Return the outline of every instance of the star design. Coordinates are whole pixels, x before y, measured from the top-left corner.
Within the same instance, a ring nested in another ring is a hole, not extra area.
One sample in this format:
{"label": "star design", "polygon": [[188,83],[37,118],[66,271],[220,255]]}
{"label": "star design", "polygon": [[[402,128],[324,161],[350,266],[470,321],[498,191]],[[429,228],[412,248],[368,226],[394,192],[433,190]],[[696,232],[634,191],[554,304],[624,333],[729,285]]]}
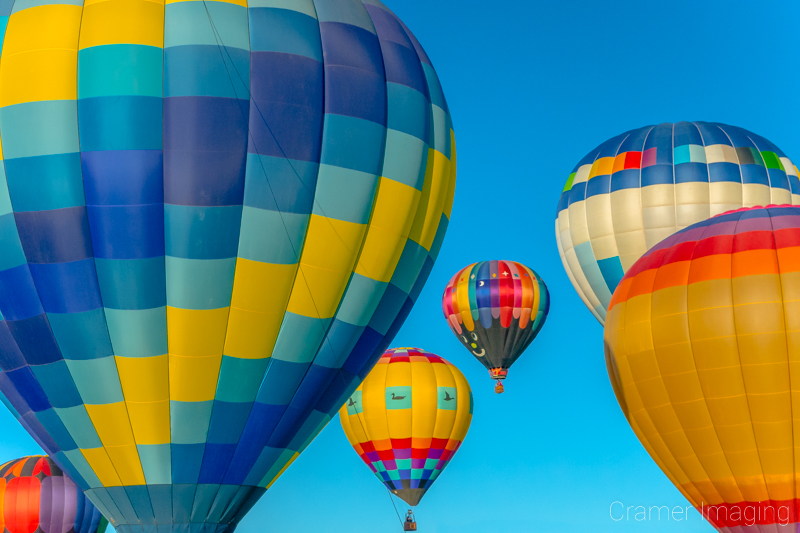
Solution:
{"label": "star design", "polygon": [[471,277],[471,279],[475,279],[476,275],[475,277],[475,274],[472,274]]}
{"label": "star design", "polygon": [[507,277],[509,273],[506,271],[507,272],[503,272],[503,276],[506,277]]}
{"label": "star design", "polygon": [[493,278],[496,278],[497,276],[496,272],[495,274],[494,272],[492,275]]}

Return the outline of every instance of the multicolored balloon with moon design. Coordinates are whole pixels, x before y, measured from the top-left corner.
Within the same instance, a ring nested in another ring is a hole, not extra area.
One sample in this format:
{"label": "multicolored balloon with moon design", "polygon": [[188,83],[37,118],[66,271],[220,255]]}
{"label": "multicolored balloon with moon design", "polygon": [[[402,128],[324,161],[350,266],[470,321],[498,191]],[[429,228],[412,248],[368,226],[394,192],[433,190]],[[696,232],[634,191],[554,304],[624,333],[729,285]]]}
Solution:
{"label": "multicolored balloon with moon design", "polygon": [[121,533],[202,531],[208,533],[229,531],[326,425],[380,357],[414,305],[437,257],[448,223],[455,187],[455,146],[449,111],[433,64],[409,29],[378,0],[177,1],[149,0],[9,0],[0,3],[0,389],[15,416]]}
{"label": "multicolored balloon with moon design", "polygon": [[449,327],[476,359],[488,369],[492,378],[496,380],[496,393],[504,392],[502,382],[507,376],[508,370],[531,343],[543,326],[549,312],[550,298],[545,282],[531,269],[514,261],[486,261],[470,265],[457,273],[446,286],[442,300],[442,308]]}
{"label": "multicolored balloon with moon design", "polygon": [[471,422],[473,410],[473,398],[468,382],[458,368],[439,356],[417,348],[394,348],[386,351],[375,367],[339,411],[340,422],[350,443],[368,467],[389,490],[410,505],[415,506],[448,464],[463,442]]}
{"label": "multicolored balloon with moon design", "polygon": [[559,252],[569,279],[586,306],[602,325],[614,290],[625,273],[647,250],[666,237],[687,226],[732,209],[771,204],[800,204],[800,181],[795,164],[776,146],[766,139],[742,128],[717,123],[695,122],[677,122],[643,127],[615,136],[588,153],[575,167],[569,176],[558,203],[555,230]]}
{"label": "multicolored balloon with moon design", "polygon": [[798,415],[800,396],[800,207],[773,206],[733,211],[693,225],[661,241],[630,267],[611,299],[604,334],[606,361],[611,382],[622,410],[639,440],[664,473],[718,531],[726,533],[797,531],[800,525],[798,489],[800,485]]}
{"label": "multicolored balloon with moon design", "polygon": [[48,456],[28,456],[8,462],[0,466],[0,531],[7,533],[102,533],[106,530],[108,523],[98,510],[85,496],[83,492]]}

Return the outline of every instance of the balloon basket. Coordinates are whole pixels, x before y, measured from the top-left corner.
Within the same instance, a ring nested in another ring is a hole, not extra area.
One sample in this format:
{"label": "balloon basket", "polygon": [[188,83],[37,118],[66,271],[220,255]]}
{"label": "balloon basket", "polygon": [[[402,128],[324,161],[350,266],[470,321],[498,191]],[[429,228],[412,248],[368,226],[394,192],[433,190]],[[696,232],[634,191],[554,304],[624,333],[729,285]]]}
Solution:
{"label": "balloon basket", "polygon": [[403,531],[417,531],[417,526],[413,512],[409,510],[406,515],[405,520],[403,524]]}
{"label": "balloon basket", "polygon": [[496,394],[500,394],[504,392],[504,387],[502,382],[498,380],[495,385],[495,387],[494,389]]}

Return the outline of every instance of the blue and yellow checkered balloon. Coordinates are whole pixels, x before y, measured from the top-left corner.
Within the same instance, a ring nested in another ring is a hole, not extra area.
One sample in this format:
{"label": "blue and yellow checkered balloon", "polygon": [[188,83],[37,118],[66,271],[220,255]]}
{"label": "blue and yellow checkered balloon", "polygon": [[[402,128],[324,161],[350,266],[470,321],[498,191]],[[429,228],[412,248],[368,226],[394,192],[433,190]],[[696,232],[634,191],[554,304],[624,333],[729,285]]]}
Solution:
{"label": "blue and yellow checkered balloon", "polygon": [[455,185],[455,153],[450,115],[432,64],[410,31],[379,0],[2,0],[0,72],[0,313],[0,392],[16,417],[121,532],[158,531],[223,532],[234,524],[318,433],[373,366],[409,312],[435,260],[447,226]]}

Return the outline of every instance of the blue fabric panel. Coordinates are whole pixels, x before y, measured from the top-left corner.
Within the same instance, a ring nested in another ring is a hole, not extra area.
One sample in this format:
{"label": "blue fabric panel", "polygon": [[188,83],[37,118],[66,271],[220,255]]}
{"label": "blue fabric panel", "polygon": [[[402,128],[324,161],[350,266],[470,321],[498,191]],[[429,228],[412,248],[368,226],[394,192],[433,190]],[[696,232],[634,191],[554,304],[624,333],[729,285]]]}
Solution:
{"label": "blue fabric panel", "polygon": [[356,376],[366,364],[374,358],[374,355],[383,341],[384,335],[368,326],[358,340],[347,360],[342,367],[343,370]]}
{"label": "blue fabric panel", "polygon": [[375,34],[353,25],[331,22],[320,22],[319,27],[326,68],[330,66],[344,66],[369,72],[385,79],[383,60],[379,41]]}
{"label": "blue fabric panel", "polygon": [[230,306],[236,262],[236,257],[221,259],[191,259],[168,257],[166,259],[166,280],[167,300],[170,306],[185,309],[217,309]]}
{"label": "blue fabric panel", "polygon": [[49,436],[55,443],[58,450],[67,451],[76,449],[77,445],[70,435],[68,431],[64,426],[57,414],[53,409],[49,409],[36,413],[36,417]]}
{"label": "blue fabric panel", "polygon": [[326,114],[323,133],[324,149],[320,163],[335,166],[357,170],[370,174],[377,174],[381,169],[385,136],[385,128],[373,122],[346,116]]}
{"label": "blue fabric panel", "polygon": [[672,153],[673,140],[672,137],[672,124],[666,123],[655,126],[648,135],[644,146],[644,150],[652,148],[656,148],[656,165],[667,165],[671,166],[673,164]]}
{"label": "blue fabric panel", "polygon": [[7,270],[0,271],[0,310],[5,318],[10,321],[19,321],[43,314],[43,309],[27,263]]}
{"label": "blue fabric panel", "polygon": [[[611,176],[611,183],[610,192],[619,191],[626,189],[639,189],[639,181],[640,177],[638,168],[628,168],[630,169],[614,172]],[[563,208],[559,207],[559,211]],[[568,207],[566,204],[564,208]]]}
{"label": "blue fabric panel", "polygon": [[0,216],[0,242],[3,246],[3,253],[0,257],[0,271],[8,270],[22,265],[27,262],[19,238],[16,225],[16,220],[12,212]]}
{"label": "blue fabric panel", "polygon": [[250,414],[253,402],[239,403],[220,401],[214,401],[212,416],[207,438],[207,443],[217,443],[234,444],[238,442],[241,432],[245,425]]}
{"label": "blue fabric panel", "polygon": [[114,339],[114,353],[119,356],[128,357],[150,357],[167,353],[166,307],[138,310],[117,310],[105,307],[105,313],[109,332]]}
{"label": "blue fabric panel", "polygon": [[316,403],[336,374],[336,370],[312,364],[281,420],[268,439],[267,445],[276,448],[286,448],[304,422]]}
{"label": "blue fabric panel", "polygon": [[369,327],[382,335],[388,330],[405,301],[408,294],[398,287],[393,283],[389,283],[386,287],[380,302],[369,321]]}
{"label": "blue fabric panel", "polygon": [[769,177],[769,182],[771,187],[775,187],[780,188],[787,190],[791,190],[790,187],[788,177],[784,171],[779,169],[767,169]]}
{"label": "blue fabric panel", "polygon": [[630,151],[642,151],[647,137],[652,129],[652,126],[645,127],[630,131],[616,138],[616,142],[620,144],[617,152],[622,153]]}
{"label": "blue fabric panel", "polygon": [[447,105],[442,88],[437,75],[433,68],[427,64],[423,64],[423,70],[425,74],[428,91],[428,96],[432,105],[440,108],[445,111],[448,111]]}
{"label": "blue fabric panel", "polygon": [[113,352],[106,325],[105,315],[102,308],[80,313],[68,313],[64,314],[54,313],[48,314],[47,318],[64,359],[71,360],[80,360],[93,359],[110,356]]}
{"label": "blue fabric panel", "polygon": [[223,481],[226,484],[238,485],[243,483],[251,467],[259,456],[269,436],[277,425],[286,408],[286,405],[270,405],[255,403],[238,445]]}
{"label": "blue fabric panel", "polygon": [[272,357],[273,361],[277,360],[295,363],[310,363],[315,357],[331,319],[319,319],[286,312],[284,316],[283,323],[274,348]]}
{"label": "blue fabric panel", "polygon": [[747,164],[743,165],[740,165],[742,179],[742,183],[747,184],[753,184],[751,183],[769,185],[769,177],[767,173],[766,168],[760,165],[752,164]]}
{"label": "blue fabric panel", "polygon": [[309,365],[306,363],[294,363],[272,358],[266,374],[257,395],[256,400],[258,404],[281,405],[286,405],[295,391],[298,383],[301,381]]}
{"label": "blue fabric panel", "polygon": [[319,165],[318,163],[307,162],[249,153],[247,159],[246,182],[244,196],[244,205],[286,213],[310,214],[312,209]]}
{"label": "blue fabric panel", "polygon": [[25,366],[26,362],[15,341],[8,328],[7,322],[3,319],[0,323],[0,370],[7,372]]}
{"label": "blue fabric panel", "polygon": [[323,67],[320,62],[300,56],[270,52],[251,52],[251,97],[257,105],[251,106],[249,123],[251,136],[248,152],[310,162],[319,162],[320,153],[323,110]]}
{"label": "blue fabric panel", "polygon": [[[695,124],[702,136],[704,146],[709,146],[717,144],[732,146],[732,144],[728,136],[717,124],[700,122],[696,122]],[[725,182],[730,180],[721,180]]]}
{"label": "blue fabric panel", "polygon": [[171,485],[154,484],[149,484],[147,488],[149,492],[150,498],[152,504],[156,522],[161,523],[171,523],[172,519],[172,490]]}
{"label": "blue fabric panel", "polygon": [[9,330],[12,334],[20,350],[24,355],[28,363],[32,365],[38,365],[51,363],[63,359],[61,353],[47,321],[46,315],[42,314],[21,320],[7,322]]}
{"label": "blue fabric panel", "polygon": [[674,146],[678,147],[679,146],[693,144],[703,146],[703,139],[697,128],[693,123],[683,121],[674,124],[673,136],[674,138]]}
{"label": "blue fabric panel", "polygon": [[41,211],[21,213],[14,213],[22,246],[27,258],[30,263],[56,263],[83,260],[92,257],[90,235],[85,206],[48,211]]}
{"label": "blue fabric panel", "polygon": [[30,271],[35,283],[44,310],[49,313],[78,313],[95,309],[102,307],[94,266],[94,260],[90,258],[82,260],[62,263],[29,264]]}
{"label": "blue fabric panel", "polygon": [[[212,504],[213,504],[219,488],[219,484],[204,483],[200,482],[196,488],[190,520],[197,529],[197,533],[212,533],[216,528],[221,527],[216,524],[206,524],[205,522]],[[206,458],[209,455],[207,449]],[[193,533],[190,528],[190,533]]]}
{"label": "blue fabric panel", "polygon": [[[170,403],[171,440],[173,444],[193,444],[204,443],[206,440],[208,426],[211,416],[213,405],[213,401],[192,402],[176,401],[172,400]],[[173,456],[173,466],[176,460]]]}
{"label": "blue fabric panel", "polygon": [[82,152],[105,150],[159,150],[162,145],[162,98],[147,96],[115,96],[78,99],[78,116],[80,127],[80,144]]}
{"label": "blue fabric panel", "polygon": [[429,137],[430,115],[430,104],[424,95],[408,87],[390,82],[387,86],[387,103],[388,109],[387,128],[406,133],[424,141]]}
{"label": "blue fabric panel", "polygon": [[236,257],[242,209],[241,205],[208,207],[199,206],[165,205],[166,247],[166,255],[176,257],[195,259],[219,259]]}
{"label": "blue fabric panel", "polygon": [[299,262],[308,225],[309,217],[305,215],[252,208],[245,206],[242,213],[242,221],[239,242],[238,256],[247,259],[266,263],[287,264],[295,264]]}
{"label": "blue fabric panel", "polygon": [[378,181],[377,175],[328,165],[321,165],[318,178],[313,213],[330,218],[361,224],[366,224],[371,214],[374,197]]}
{"label": "blue fabric panel", "polygon": [[78,95],[81,99],[94,97],[124,95],[132,95],[162,97],[163,49],[152,46],[133,44],[107,44],[82,49],[78,53]]}
{"label": "blue fabric panel", "polygon": [[86,206],[91,232],[93,250],[95,257],[113,259],[136,259],[164,256],[164,209],[162,204],[146,204],[144,205],[98,206]]}
{"label": "blue fabric panel", "polygon": [[[200,44],[217,46],[218,43],[224,43],[225,47],[230,48],[248,49],[247,17],[248,11],[245,7],[225,2],[212,2],[205,4],[201,2],[176,2],[167,4],[165,10],[164,45],[165,49],[185,45]],[[209,18],[213,21],[213,25],[209,22]]]}
{"label": "blue fabric panel", "polygon": [[131,205],[163,203],[163,156],[161,150],[134,150],[114,151],[82,152],[81,157],[86,205]]}
{"label": "blue fabric panel", "polygon": [[742,183],[742,176],[740,166],[734,163],[721,162],[717,163],[709,163],[708,165],[710,182],[729,182]]}
{"label": "blue fabric panel", "polygon": [[45,393],[40,386],[30,368],[31,367],[22,367],[22,368],[5,373],[13,387],[18,391],[31,410],[35,412],[43,411],[51,407]]}
{"label": "blue fabric panel", "polygon": [[340,368],[355,345],[366,326],[359,326],[350,324],[335,318],[326,336],[325,340],[321,345],[318,353],[314,361],[314,366],[317,366],[330,369],[336,369]]}
{"label": "blue fabric panel", "polygon": [[84,406],[80,405],[74,407],[63,409],[56,409],[63,424],[69,431],[79,448],[86,449],[101,447],[102,443]]}
{"label": "blue fabric panel", "polygon": [[202,465],[199,476],[199,483],[221,483],[224,477],[236,449],[236,443],[207,443]]}
{"label": "blue fabric panel", "polygon": [[585,200],[586,194],[587,182],[581,182],[583,183],[573,184],[573,185],[569,192],[569,205],[581,201]]}
{"label": "blue fabric panel", "polygon": [[386,111],[386,90],[385,79],[368,72],[353,69],[349,67],[330,66],[326,64],[325,69],[325,114],[335,114],[364,119],[385,126],[387,122]]}
{"label": "blue fabric panel", "polygon": [[53,407],[60,408],[74,407],[82,404],[83,402],[79,393],[69,374],[69,370],[65,361],[61,360],[50,364],[33,366],[31,369],[49,400]]}
{"label": "blue fabric panel", "polygon": [[138,523],[135,512],[125,490],[121,485],[117,487],[106,487],[108,494],[122,514],[125,520],[129,523]]}
{"label": "blue fabric panel", "polygon": [[794,194],[800,194],[800,178],[796,177],[798,176],[787,176],[791,187],[791,192]]}
{"label": "blue fabric panel", "polygon": [[[182,484],[197,483],[203,456],[205,445],[204,443],[185,444],[177,444],[173,443],[171,447],[173,491],[173,496],[175,496],[176,489],[175,485]],[[188,512],[191,508],[191,502],[193,498],[193,491],[192,498],[188,500],[189,506],[183,508]],[[176,505],[175,500],[173,500],[173,509],[177,512],[180,505]],[[176,515],[175,519],[177,522],[178,518]]]}
{"label": "blue fabric panel", "polygon": [[228,46],[222,51],[218,45],[185,45],[165,48],[164,93],[164,97],[189,96],[202,96],[246,99],[249,95],[249,84],[250,68],[248,51]]}
{"label": "blue fabric panel", "polygon": [[675,183],[700,182],[708,182],[709,178],[708,167],[706,163],[687,162],[674,167]]}
{"label": "blue fabric panel", "polygon": [[251,402],[255,400],[257,394],[268,365],[270,364],[270,358],[258,359],[245,359],[235,358],[224,355],[222,359],[215,398],[221,402]]}
{"label": "blue fabric panel", "polygon": [[604,280],[610,291],[613,293],[615,289],[621,280],[624,274],[619,257],[612,257],[606,259],[598,260],[597,263]]}
{"label": "blue fabric panel", "polygon": [[641,169],[641,186],[644,187],[651,185],[662,184],[674,184],[673,165],[659,164],[653,166],[647,167]]}
{"label": "blue fabric panel", "polygon": [[80,158],[78,152],[43,156],[12,159],[4,161],[10,195],[14,200],[14,210],[18,212],[27,211],[35,211],[80,206],[84,203]]}
{"label": "blue fabric panel", "polygon": [[75,100],[59,100],[57,101],[42,101],[19,104],[0,108],[0,128],[4,132],[2,144],[3,154],[6,160],[17,158],[66,153],[77,153],[81,148],[79,141],[76,114],[77,105]]}
{"label": "blue fabric panel", "polygon": [[165,260],[163,256],[146,259],[129,260],[95,259],[97,275],[105,307],[117,309],[149,309],[166,305],[165,275]]}
{"label": "blue fabric panel", "polygon": [[148,491],[146,486],[137,485],[139,486],[125,486],[124,488],[140,522],[146,525],[155,523],[155,519]]}
{"label": "blue fabric panel", "polygon": [[114,357],[106,357],[97,359],[79,360],[68,360],[67,364],[75,384],[85,404],[96,405],[122,402],[124,398],[121,387]]}
{"label": "blue fabric panel", "polygon": [[587,198],[592,196],[606,194],[610,193],[611,175],[599,175],[594,177],[587,182],[586,193]]}
{"label": "blue fabric panel", "polygon": [[250,40],[251,51],[279,52],[304,56],[320,62],[323,60],[318,23],[316,19],[299,12],[285,9],[265,8],[249,8]]}
{"label": "blue fabric panel", "polygon": [[198,96],[194,97],[176,97],[165,99],[164,108],[164,166],[164,198],[166,203],[185,205],[231,205],[242,204],[248,129],[247,121],[249,101],[236,99]]}

